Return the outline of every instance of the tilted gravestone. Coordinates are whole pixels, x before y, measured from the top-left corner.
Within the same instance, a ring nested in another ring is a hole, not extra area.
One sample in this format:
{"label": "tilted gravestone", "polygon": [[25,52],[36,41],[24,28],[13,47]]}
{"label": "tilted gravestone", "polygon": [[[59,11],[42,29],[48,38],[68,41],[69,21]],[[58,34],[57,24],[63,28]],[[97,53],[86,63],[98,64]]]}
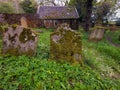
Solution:
{"label": "tilted gravestone", "polygon": [[102,40],[105,32],[105,29],[103,28],[98,28],[94,30],[90,33],[89,40],[92,41],[96,41],[94,42],[101,41]]}
{"label": "tilted gravestone", "polygon": [[20,22],[21,20],[21,26],[25,28],[27,28],[28,27],[27,20],[25,17],[21,17]]}
{"label": "tilted gravestone", "polygon": [[57,30],[50,35],[50,58],[52,59],[59,60],[57,61],[62,60],[68,61],[72,63],[82,63],[81,58],[82,60],[82,44],[81,37],[80,33],[79,33],[75,31],[71,30],[68,24],[62,24],[61,26],[57,28]]}
{"label": "tilted gravestone", "polygon": [[10,26],[7,28],[5,28],[5,30],[3,34],[3,41],[2,50],[2,54],[7,54],[19,56],[17,55],[23,55],[34,56],[36,53],[37,46],[38,36],[35,32],[28,28],[25,28],[21,26]]}

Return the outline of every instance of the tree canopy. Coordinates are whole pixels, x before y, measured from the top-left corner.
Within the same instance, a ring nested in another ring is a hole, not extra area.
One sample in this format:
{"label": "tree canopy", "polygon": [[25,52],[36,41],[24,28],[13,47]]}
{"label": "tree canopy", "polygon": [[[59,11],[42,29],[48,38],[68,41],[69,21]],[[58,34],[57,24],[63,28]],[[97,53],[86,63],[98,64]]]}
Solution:
{"label": "tree canopy", "polygon": [[36,2],[33,0],[25,0],[20,3],[20,4],[23,9],[26,13],[35,13],[37,8]]}

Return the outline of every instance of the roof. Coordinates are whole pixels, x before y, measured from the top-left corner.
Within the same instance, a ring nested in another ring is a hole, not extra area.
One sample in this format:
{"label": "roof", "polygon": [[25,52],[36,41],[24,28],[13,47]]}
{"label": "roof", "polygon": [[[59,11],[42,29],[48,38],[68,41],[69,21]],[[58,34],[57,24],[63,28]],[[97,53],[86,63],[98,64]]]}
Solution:
{"label": "roof", "polygon": [[76,9],[77,8],[72,7],[62,6],[42,6],[38,8],[37,14],[39,14],[39,18],[42,19],[75,19],[79,18],[79,15]]}

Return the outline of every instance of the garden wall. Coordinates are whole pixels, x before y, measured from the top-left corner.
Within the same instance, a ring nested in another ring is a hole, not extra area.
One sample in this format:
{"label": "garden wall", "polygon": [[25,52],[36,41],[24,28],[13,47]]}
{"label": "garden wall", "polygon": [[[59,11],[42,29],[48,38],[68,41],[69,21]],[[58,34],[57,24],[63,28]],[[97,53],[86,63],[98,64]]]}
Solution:
{"label": "garden wall", "polygon": [[27,23],[29,27],[35,28],[36,27],[43,27],[44,26],[42,22],[44,21],[40,20],[37,14],[0,14],[0,23],[6,23],[11,25],[12,24],[16,24],[20,25],[20,21],[21,17],[25,17],[27,19]]}
{"label": "garden wall", "polygon": [[27,26],[33,28],[39,27],[40,28],[57,28],[60,24],[64,23],[68,23],[71,28],[75,30],[78,30],[79,28],[79,21],[76,19],[49,19],[51,20],[47,19],[49,20],[41,19],[40,19],[38,14],[0,14],[0,24],[2,24],[6,23],[10,25],[12,24],[16,24],[21,25],[21,21],[20,23],[22,17],[25,17],[27,21]]}

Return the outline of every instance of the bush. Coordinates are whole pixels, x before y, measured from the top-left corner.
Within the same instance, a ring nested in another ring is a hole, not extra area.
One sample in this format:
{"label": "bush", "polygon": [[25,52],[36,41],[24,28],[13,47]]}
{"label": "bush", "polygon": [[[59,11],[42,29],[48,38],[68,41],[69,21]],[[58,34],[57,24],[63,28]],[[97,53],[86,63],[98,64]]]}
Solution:
{"label": "bush", "polygon": [[35,13],[37,8],[36,7],[36,3],[35,5],[34,1],[30,0],[25,0],[20,3],[20,4],[23,10],[27,13]]}
{"label": "bush", "polygon": [[12,5],[10,3],[6,2],[2,3],[0,3],[0,13],[14,13],[14,9]]}

